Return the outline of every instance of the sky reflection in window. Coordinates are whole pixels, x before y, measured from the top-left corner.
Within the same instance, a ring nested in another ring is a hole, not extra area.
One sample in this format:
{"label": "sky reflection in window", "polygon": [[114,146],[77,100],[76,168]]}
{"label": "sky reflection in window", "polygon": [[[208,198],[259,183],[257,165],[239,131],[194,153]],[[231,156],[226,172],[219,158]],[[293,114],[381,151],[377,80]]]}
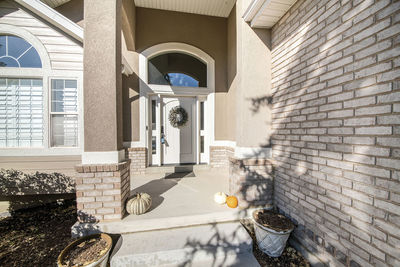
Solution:
{"label": "sky reflection in window", "polygon": [[181,73],[168,73],[165,78],[169,82],[171,86],[175,86],[194,87],[199,87],[199,81],[188,75]]}
{"label": "sky reflection in window", "polygon": [[7,35],[0,35],[0,67],[5,67],[28,68],[41,68],[42,66],[41,60],[39,55],[36,49],[29,43],[23,39],[17,36]]}

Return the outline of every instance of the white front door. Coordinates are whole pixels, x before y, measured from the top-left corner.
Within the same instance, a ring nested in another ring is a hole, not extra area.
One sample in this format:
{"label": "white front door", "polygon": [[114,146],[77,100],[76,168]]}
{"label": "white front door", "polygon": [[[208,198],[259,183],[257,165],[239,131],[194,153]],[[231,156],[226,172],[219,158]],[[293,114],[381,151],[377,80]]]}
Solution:
{"label": "white front door", "polygon": [[[163,164],[171,164],[194,163],[196,162],[196,137],[195,133],[196,121],[196,99],[193,97],[162,97],[162,123],[164,136],[163,153]],[[188,116],[186,125],[179,127],[173,127],[169,120],[169,116],[171,109],[178,106],[182,107],[186,111]]]}

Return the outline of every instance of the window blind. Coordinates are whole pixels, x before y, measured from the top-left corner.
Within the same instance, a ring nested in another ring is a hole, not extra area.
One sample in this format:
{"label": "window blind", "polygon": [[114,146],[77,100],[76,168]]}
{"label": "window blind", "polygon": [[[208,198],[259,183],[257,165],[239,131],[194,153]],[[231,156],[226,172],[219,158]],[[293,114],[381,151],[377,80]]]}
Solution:
{"label": "window blind", "polygon": [[0,147],[43,147],[43,83],[41,79],[26,79],[4,78],[0,78]]}

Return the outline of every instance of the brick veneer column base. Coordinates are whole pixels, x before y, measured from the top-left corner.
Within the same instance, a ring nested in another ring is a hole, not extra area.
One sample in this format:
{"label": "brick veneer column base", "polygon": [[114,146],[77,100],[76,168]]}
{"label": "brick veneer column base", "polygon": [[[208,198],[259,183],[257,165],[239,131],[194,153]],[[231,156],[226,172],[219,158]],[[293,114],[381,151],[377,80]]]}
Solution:
{"label": "brick veneer column base", "polygon": [[130,187],[130,160],[116,164],[84,165],[80,165],[76,166],[76,193],[77,199],[78,221],[83,222],[94,222],[108,220],[121,220],[126,213],[125,206],[125,200],[129,197]]}
{"label": "brick veneer column base", "polygon": [[233,156],[234,154],[234,148],[225,146],[214,146],[210,147],[210,164],[212,168],[229,168],[229,158]]}
{"label": "brick veneer column base", "polygon": [[271,160],[261,159],[238,159],[231,157],[229,160],[229,193],[237,197],[239,201],[239,207],[243,208],[273,205],[273,182],[274,178],[273,171],[273,166]]}
{"label": "brick veneer column base", "polygon": [[130,170],[132,175],[141,175],[145,174],[145,170],[148,165],[148,157],[147,148],[143,147],[137,147],[133,148],[127,148],[127,158],[131,159],[131,163]]}

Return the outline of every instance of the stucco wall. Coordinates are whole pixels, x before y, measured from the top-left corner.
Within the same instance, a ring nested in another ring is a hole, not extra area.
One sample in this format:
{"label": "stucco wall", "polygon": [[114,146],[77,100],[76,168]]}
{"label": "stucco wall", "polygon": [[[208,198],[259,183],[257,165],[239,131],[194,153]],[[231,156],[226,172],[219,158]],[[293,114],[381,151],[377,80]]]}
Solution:
{"label": "stucco wall", "polygon": [[[154,45],[167,42],[180,42],[189,44],[199,48],[214,58],[216,71],[216,120],[215,125],[216,139],[223,140],[227,139],[225,127],[227,118],[225,116],[226,112],[225,99],[228,90],[226,77],[227,77],[226,67],[227,63],[227,18],[222,18],[183,13],[151,9],[136,7],[136,29],[135,40],[136,50],[138,53]],[[131,80],[130,98],[129,103],[124,103],[131,106],[131,117],[130,126],[125,123],[131,130],[125,130],[125,141],[138,141],[139,137],[139,107],[138,88],[136,81]],[[137,71],[131,79],[137,79]],[[129,110],[127,108],[124,114],[128,115]]]}
{"label": "stucco wall", "polygon": [[223,130],[221,129],[226,137],[226,140],[235,141],[235,137],[236,121],[234,118],[236,117],[236,99],[237,75],[237,32],[236,27],[237,21],[236,4],[232,10],[227,20],[227,81],[228,91],[225,100],[225,126]]}
{"label": "stucco wall", "polygon": [[227,21],[226,18],[215,17],[192,14],[152,9],[136,7],[136,50],[140,52],[154,45],[167,42],[181,42],[195,46],[207,53],[215,60],[216,78],[216,92],[227,92],[226,77],[226,49],[227,45],[226,40]]}
{"label": "stucco wall", "polygon": [[84,58],[84,129],[85,141],[84,143],[85,151],[113,151],[120,150],[123,146],[123,119],[121,57],[121,24],[122,0],[112,1],[104,1],[100,2],[92,0],[86,0],[84,17],[85,21]]}
{"label": "stucco wall", "polygon": [[251,0],[240,0],[236,2],[237,59],[236,102],[236,115],[234,118],[236,121],[235,137],[237,146],[244,147],[252,147],[269,146],[269,139],[271,132],[271,114],[270,107],[264,103],[271,93],[271,71],[270,30],[262,29],[253,29],[243,20],[242,15],[250,4]]}
{"label": "stucco wall", "polygon": [[123,105],[124,113],[123,111],[124,133],[124,141],[139,141],[140,134],[139,117],[139,86],[138,77],[139,73],[138,64],[138,54],[136,51],[136,44],[135,40],[136,30],[136,9],[134,1],[126,0],[122,0],[122,37],[123,35],[122,44],[122,54],[133,69],[133,74],[127,77],[126,75],[122,75],[123,99]]}
{"label": "stucco wall", "polygon": [[387,0],[379,1],[317,1],[299,0],[281,20],[274,26],[272,34],[273,110],[273,157],[276,162],[275,193],[275,204],[298,224],[295,234],[299,242],[331,265],[362,266],[400,266],[400,119],[400,88],[399,33],[400,3]]}

